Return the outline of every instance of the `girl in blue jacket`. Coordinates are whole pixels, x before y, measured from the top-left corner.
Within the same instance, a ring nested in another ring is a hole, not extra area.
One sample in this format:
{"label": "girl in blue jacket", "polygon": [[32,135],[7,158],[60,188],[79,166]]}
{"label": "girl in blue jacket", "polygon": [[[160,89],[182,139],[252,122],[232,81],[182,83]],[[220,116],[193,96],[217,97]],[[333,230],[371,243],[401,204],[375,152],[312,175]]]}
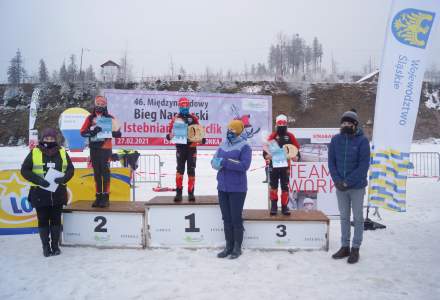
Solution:
{"label": "girl in blue jacket", "polygon": [[211,162],[212,167],[218,171],[217,175],[218,187],[218,197],[224,224],[224,230],[226,242],[226,246],[224,250],[216,255],[220,258],[224,258],[230,255],[231,260],[241,256],[241,249],[243,238],[243,226],[242,213],[247,191],[247,181],[246,172],[250,167],[252,156],[252,151],[247,141],[240,136],[244,128],[242,120],[233,120],[228,124],[227,137],[217,150]]}

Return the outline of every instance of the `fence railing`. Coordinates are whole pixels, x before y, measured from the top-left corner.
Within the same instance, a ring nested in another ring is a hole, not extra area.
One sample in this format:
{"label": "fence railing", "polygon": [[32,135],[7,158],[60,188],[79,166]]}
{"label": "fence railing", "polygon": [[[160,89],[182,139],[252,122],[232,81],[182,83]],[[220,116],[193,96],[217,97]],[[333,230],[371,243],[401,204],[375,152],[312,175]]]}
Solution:
{"label": "fence railing", "polygon": [[[143,154],[139,156],[138,167],[134,173],[134,178],[131,179],[136,183],[156,183],[159,187],[162,185],[161,178],[162,178],[161,174],[161,170],[163,163],[159,155],[157,154]],[[111,162],[111,167],[121,167],[121,163],[119,161]]]}
{"label": "fence railing", "polygon": [[408,177],[414,178],[421,177],[440,177],[440,153],[436,152],[410,152],[410,160],[412,168],[408,170]]}

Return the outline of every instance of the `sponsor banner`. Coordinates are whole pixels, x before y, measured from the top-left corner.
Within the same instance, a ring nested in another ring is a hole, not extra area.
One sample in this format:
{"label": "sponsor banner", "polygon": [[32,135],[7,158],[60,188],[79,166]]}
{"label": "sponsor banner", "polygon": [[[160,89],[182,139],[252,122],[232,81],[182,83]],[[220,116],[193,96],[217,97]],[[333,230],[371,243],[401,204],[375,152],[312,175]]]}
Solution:
{"label": "sponsor banner", "polygon": [[373,147],[370,171],[369,202],[371,206],[382,207],[390,210],[402,212],[406,211],[406,181],[409,164],[409,153],[418,111],[421,89],[429,50],[433,38],[439,35],[435,31],[439,16],[440,10],[439,0],[393,0],[386,31],[386,37],[381,66],[376,100],[373,136]]}
{"label": "sponsor banner", "polygon": [[328,167],[328,147],[332,137],[339,132],[339,128],[289,128],[289,131],[294,134],[301,146],[300,146],[301,162],[292,162],[290,170],[289,187],[289,207],[293,209],[299,209],[312,210],[317,209],[328,215],[340,215],[337,204],[336,191]]}
{"label": "sponsor banner", "polygon": [[28,138],[29,144],[29,148],[31,149],[35,147],[38,143],[38,131],[34,129],[35,124],[37,116],[37,111],[39,104],[39,98],[40,90],[39,88],[35,88],[32,95],[29,110],[29,140]]}
{"label": "sponsor banner", "polygon": [[[22,177],[19,170],[5,170],[0,172],[0,234],[15,234],[32,233],[37,232],[37,220],[36,213],[31,204],[27,201],[30,187],[30,183]],[[90,200],[95,198],[95,188],[93,174],[93,170],[89,169],[75,169],[74,177],[70,180],[67,186],[69,199],[69,203],[81,200]],[[130,201],[130,170],[127,168],[115,168],[111,170],[111,184],[110,201]]]}
{"label": "sponsor banner", "polygon": [[67,148],[71,151],[82,151],[86,144],[86,139],[80,135],[80,129],[82,126],[86,117],[89,115],[89,112],[82,108],[76,107],[67,109],[60,115],[59,122],[59,126],[62,133],[65,139],[67,144]]}
{"label": "sponsor banner", "polygon": [[233,119],[241,119],[245,125],[245,129],[242,135],[247,138],[253,149],[262,149],[262,141],[271,128],[272,108],[272,100],[271,96],[230,94],[196,93],[164,92],[154,91],[131,91],[110,89],[103,92],[108,101],[108,111],[117,119],[121,126],[122,137],[114,139],[114,146],[121,148],[156,149],[166,149],[175,148],[173,144],[165,138],[170,129],[169,124],[174,115],[178,112],[178,99],[184,96],[190,100],[190,112],[196,115],[205,130],[206,144],[200,145],[200,149],[212,149],[220,144],[226,135],[227,124]]}
{"label": "sponsor banner", "polygon": [[310,139],[310,143],[315,144],[329,144],[333,136],[339,133],[339,128],[289,128],[290,131],[294,133],[296,138],[299,139]]}

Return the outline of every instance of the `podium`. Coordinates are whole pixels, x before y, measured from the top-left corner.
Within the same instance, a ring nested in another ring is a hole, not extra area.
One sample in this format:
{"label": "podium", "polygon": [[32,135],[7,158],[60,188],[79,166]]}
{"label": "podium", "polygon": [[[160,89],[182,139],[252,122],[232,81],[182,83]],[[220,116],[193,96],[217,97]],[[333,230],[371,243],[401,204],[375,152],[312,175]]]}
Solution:
{"label": "podium", "polygon": [[279,214],[275,216],[270,216],[268,210],[244,210],[243,215],[245,231],[244,236],[243,247],[253,249],[282,250],[323,250],[328,251],[329,247],[328,236],[329,238],[329,218],[320,211],[291,211],[291,216],[286,216]]}
{"label": "podium", "polygon": [[78,246],[92,246],[102,248],[145,248],[145,238],[146,234],[145,229],[145,202],[112,201],[109,208],[91,208],[93,201],[78,201],[63,208],[63,230],[61,244],[65,246],[73,245]]}
{"label": "podium", "polygon": [[[63,216],[64,228],[62,236],[62,245],[71,245],[113,248],[219,248],[224,247],[225,242],[222,218],[217,196],[198,196],[195,202],[188,202],[186,197],[180,202],[174,202],[173,196],[158,196],[147,202],[112,202],[108,208],[91,208],[92,201],[79,201],[72,204],[63,209]],[[248,249],[281,250],[329,250],[329,226],[330,220],[321,211],[292,211],[290,216],[278,215],[270,216],[268,210],[243,210],[244,230],[243,248]]]}
{"label": "podium", "polygon": [[223,222],[222,220],[220,208],[218,204],[217,196],[197,196],[195,202],[189,202],[185,196],[181,202],[174,202],[173,196],[158,196],[146,203],[147,209],[146,217],[148,226],[147,246],[152,248],[171,247],[198,248],[223,247],[224,243]]}

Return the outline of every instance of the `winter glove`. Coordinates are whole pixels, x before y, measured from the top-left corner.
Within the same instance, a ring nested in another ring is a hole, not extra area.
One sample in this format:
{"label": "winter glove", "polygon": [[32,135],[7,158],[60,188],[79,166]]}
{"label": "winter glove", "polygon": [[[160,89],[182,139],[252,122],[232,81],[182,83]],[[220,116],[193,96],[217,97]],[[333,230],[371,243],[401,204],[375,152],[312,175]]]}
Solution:
{"label": "winter glove", "polygon": [[100,132],[102,131],[102,128],[98,126],[94,126],[96,127],[92,130],[91,129],[91,133],[94,137],[95,136]]}
{"label": "winter glove", "polygon": [[112,137],[116,138],[120,138],[122,135],[120,131],[112,131]]}
{"label": "winter glove", "polygon": [[58,184],[65,184],[65,180],[64,177],[59,177],[55,179],[54,182]]}
{"label": "winter glove", "polygon": [[344,191],[348,190],[348,185],[344,182],[339,182],[335,183],[336,188],[340,191]]}
{"label": "winter glove", "polygon": [[211,165],[214,169],[219,170],[220,170],[222,166],[221,165],[223,158],[214,157],[211,161]]}
{"label": "winter glove", "polygon": [[201,143],[202,144],[206,144],[206,138],[202,138]]}
{"label": "winter glove", "polygon": [[119,161],[120,159],[119,155],[117,153],[113,153],[111,156],[111,161]]}
{"label": "winter glove", "polygon": [[42,178],[38,184],[39,185],[45,188],[49,187],[50,185],[50,183],[44,179]]}

